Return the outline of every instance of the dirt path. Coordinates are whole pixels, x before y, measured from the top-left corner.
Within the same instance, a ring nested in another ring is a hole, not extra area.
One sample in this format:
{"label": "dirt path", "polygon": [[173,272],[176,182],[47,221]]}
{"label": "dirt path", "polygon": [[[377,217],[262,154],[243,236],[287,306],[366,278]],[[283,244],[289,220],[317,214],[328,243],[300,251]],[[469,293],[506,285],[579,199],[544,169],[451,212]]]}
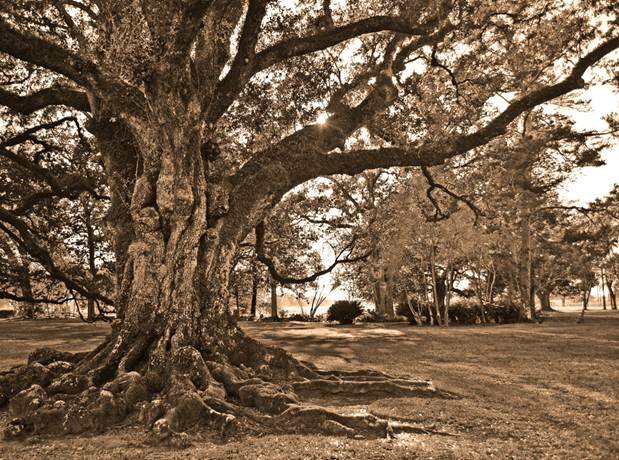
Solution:
{"label": "dirt path", "polygon": [[[418,328],[402,324],[369,324],[361,326],[338,327],[301,323],[250,323],[242,326],[254,337],[286,348],[299,358],[310,360],[322,367],[352,369],[372,367],[397,375],[407,374],[433,379],[438,387],[461,396],[454,400],[409,398],[374,401],[331,401],[339,410],[349,412],[367,411],[409,420],[452,435],[414,435],[390,441],[372,441],[310,436],[265,436],[248,441],[216,445],[198,434],[193,448],[179,453],[142,446],[143,430],[136,428],[116,430],[89,438],[69,437],[53,440],[33,440],[30,445],[0,443],[0,458],[188,458],[247,459],[444,458],[618,458],[619,394],[619,315],[614,312],[589,314],[584,324],[576,325],[573,314],[559,314],[538,325],[509,325],[496,327]],[[60,321],[22,322],[0,321],[0,369],[19,363],[32,349],[42,345],[53,346],[73,351],[92,348],[108,330],[106,326]]]}

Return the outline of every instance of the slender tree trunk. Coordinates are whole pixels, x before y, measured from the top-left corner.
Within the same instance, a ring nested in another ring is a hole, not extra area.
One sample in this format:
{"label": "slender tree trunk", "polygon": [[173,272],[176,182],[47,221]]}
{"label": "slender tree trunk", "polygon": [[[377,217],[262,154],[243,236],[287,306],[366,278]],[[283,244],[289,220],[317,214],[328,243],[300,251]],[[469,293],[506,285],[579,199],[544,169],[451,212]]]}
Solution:
{"label": "slender tree trunk", "polygon": [[271,317],[274,321],[275,320],[279,319],[278,310],[277,287],[277,281],[273,279],[272,279],[270,284],[271,304]]}
{"label": "slender tree trunk", "polygon": [[240,297],[239,292],[238,285],[235,285],[235,290],[234,288],[235,295],[236,313],[236,317],[237,319],[240,318],[241,314],[240,305]]}
{"label": "slender tree trunk", "polygon": [[494,300],[494,288],[496,280],[496,269],[494,264],[492,261],[491,266],[491,272],[488,289],[487,296],[488,301],[491,305],[492,304]]}
{"label": "slender tree trunk", "polygon": [[613,280],[607,277],[606,280],[606,284],[608,289],[610,302],[612,311],[613,310],[617,310],[617,305],[616,292],[613,285]]}
{"label": "slender tree trunk", "polygon": [[384,269],[382,266],[377,266],[379,263],[379,261],[370,261],[374,265],[370,270],[372,274],[373,282],[375,310],[378,315],[384,315],[386,311],[387,285],[386,285]]}
{"label": "slender tree trunk", "polygon": [[87,299],[87,320],[90,321],[94,321],[96,316],[95,309],[95,301],[92,299]]}
{"label": "slender tree trunk", "polygon": [[588,303],[590,298],[591,288],[583,290],[582,295],[582,307],[581,312],[577,320],[578,324],[584,322],[584,318],[585,312],[588,308]]}
{"label": "slender tree trunk", "polygon": [[527,283],[528,303],[530,311],[530,315],[532,320],[536,321],[537,319],[535,300],[536,287],[534,267],[533,264],[533,249],[530,234],[531,230],[529,221],[528,226],[528,230],[529,234],[528,239],[527,264]]}
{"label": "slender tree trunk", "polygon": [[475,291],[479,302],[481,318],[481,322],[485,324],[486,323],[485,308],[485,303],[483,293],[482,281],[481,264],[481,259],[478,267],[473,269],[474,276],[475,282]]}
{"label": "slender tree trunk", "polygon": [[440,303],[438,295],[437,280],[435,261],[435,246],[433,245],[430,252],[430,266],[432,282],[432,289],[434,304],[435,309],[438,323],[441,327],[444,323],[440,312]]}
{"label": "slender tree trunk", "polygon": [[[23,297],[29,298],[33,298],[33,291],[31,281],[29,268],[26,264],[21,267],[21,273],[23,274],[20,280],[20,286]],[[19,309],[23,317],[29,319],[33,319],[36,317],[38,308],[36,304],[32,302],[27,301],[23,302],[22,301]]]}
{"label": "slender tree trunk", "polygon": [[411,302],[410,298],[406,289],[404,289],[402,294],[403,298],[403,301],[408,308],[412,315],[415,320],[417,326],[422,326],[423,324],[420,312],[417,312]]}
{"label": "slender tree trunk", "polygon": [[385,270],[385,296],[384,311],[385,315],[389,318],[393,318],[395,315],[393,295],[394,282],[393,281],[393,270],[388,266]]}
{"label": "slender tree trunk", "polygon": [[[87,234],[88,260],[90,280],[90,289],[94,291],[95,290],[96,278],[98,271],[96,265],[96,251],[94,230],[92,220],[92,209],[87,201],[85,201],[84,204],[85,217],[84,215]],[[95,301],[91,298],[87,298],[87,321],[91,322],[94,321],[96,316],[95,311]]]}
{"label": "slender tree trunk", "polygon": [[453,272],[449,266],[445,273],[445,293],[443,315],[444,320],[444,324],[447,328],[449,325],[449,310],[451,299],[451,293],[453,285]]}
{"label": "slender tree trunk", "polygon": [[257,277],[255,273],[253,273],[252,276],[251,298],[250,305],[250,315],[251,319],[256,317],[257,300],[258,292],[258,282]]}
{"label": "slender tree trunk", "polygon": [[605,268],[601,267],[601,282],[602,296],[603,310],[607,309],[606,301],[605,284],[605,276],[604,269]]}

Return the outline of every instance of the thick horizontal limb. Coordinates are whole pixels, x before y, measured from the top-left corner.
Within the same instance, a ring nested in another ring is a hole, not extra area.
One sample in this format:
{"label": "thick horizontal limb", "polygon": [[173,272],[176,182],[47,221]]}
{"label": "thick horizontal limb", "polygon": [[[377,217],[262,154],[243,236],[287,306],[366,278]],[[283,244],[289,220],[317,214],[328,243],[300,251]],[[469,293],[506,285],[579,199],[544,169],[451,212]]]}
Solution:
{"label": "thick horizontal limb", "polygon": [[14,111],[28,116],[38,110],[51,106],[62,105],[82,111],[86,112],[90,110],[87,96],[85,92],[70,88],[54,87],[41,90],[29,95],[24,96],[16,95],[10,92],[0,88],[0,105],[4,105]]}

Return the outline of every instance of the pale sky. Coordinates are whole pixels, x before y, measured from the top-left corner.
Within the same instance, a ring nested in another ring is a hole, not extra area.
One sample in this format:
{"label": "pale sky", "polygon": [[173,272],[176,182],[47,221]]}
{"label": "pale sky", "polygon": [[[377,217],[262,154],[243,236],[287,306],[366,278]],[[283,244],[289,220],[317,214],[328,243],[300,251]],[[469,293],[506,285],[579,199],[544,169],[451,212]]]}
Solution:
{"label": "pale sky", "polygon": [[[613,146],[605,150],[602,155],[607,164],[600,167],[592,167],[580,168],[573,179],[565,185],[562,196],[565,201],[573,202],[578,205],[586,205],[591,201],[607,194],[619,180],[619,142],[615,142]],[[586,93],[590,101],[591,112],[571,112],[576,122],[576,128],[580,130],[593,129],[602,131],[608,128],[602,117],[613,112],[619,112],[619,94],[609,85],[592,86]]]}

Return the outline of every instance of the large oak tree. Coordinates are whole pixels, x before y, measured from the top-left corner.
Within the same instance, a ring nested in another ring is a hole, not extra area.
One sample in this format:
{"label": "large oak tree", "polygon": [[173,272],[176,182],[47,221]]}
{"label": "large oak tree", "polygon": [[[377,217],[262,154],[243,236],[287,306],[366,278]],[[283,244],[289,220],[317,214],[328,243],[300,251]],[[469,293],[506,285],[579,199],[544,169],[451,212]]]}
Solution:
{"label": "large oak tree", "polygon": [[[609,67],[619,43],[611,2],[579,1],[400,0],[335,2],[247,0],[17,0],[2,3],[0,11],[0,49],[3,73],[9,77],[25,68],[36,69],[37,81],[13,79],[0,90],[0,103],[25,115],[55,107],[82,112],[102,156],[111,202],[109,222],[116,259],[116,292],[114,303],[119,318],[109,338],[93,352],[77,360],[71,371],[54,378],[35,365],[42,387],[28,389],[43,406],[34,409],[13,398],[22,418],[13,429],[80,431],[116,422],[142,400],[142,416],[162,438],[175,439],[175,433],[204,418],[228,428],[235,416],[249,416],[244,406],[252,406],[273,413],[284,426],[343,433],[379,433],[390,425],[371,417],[346,417],[297,405],[297,396],[269,382],[282,378],[292,380],[296,394],[318,391],[430,392],[431,385],[411,380],[390,380],[385,376],[326,374],[296,361],[280,350],[267,348],[245,337],[227,314],[228,278],[237,248],[288,190],[322,175],[357,174],[371,168],[449,165],[454,158],[478,154],[476,149],[504,134],[509,125],[532,108],[586,87],[590,69]],[[34,238],[12,209],[0,209],[0,219],[12,227],[15,241],[20,245]],[[67,404],[52,404],[47,395],[72,394],[61,399]],[[509,102],[500,106],[497,94]],[[50,261],[38,260],[51,271]],[[85,288],[84,296],[97,296]]]}

